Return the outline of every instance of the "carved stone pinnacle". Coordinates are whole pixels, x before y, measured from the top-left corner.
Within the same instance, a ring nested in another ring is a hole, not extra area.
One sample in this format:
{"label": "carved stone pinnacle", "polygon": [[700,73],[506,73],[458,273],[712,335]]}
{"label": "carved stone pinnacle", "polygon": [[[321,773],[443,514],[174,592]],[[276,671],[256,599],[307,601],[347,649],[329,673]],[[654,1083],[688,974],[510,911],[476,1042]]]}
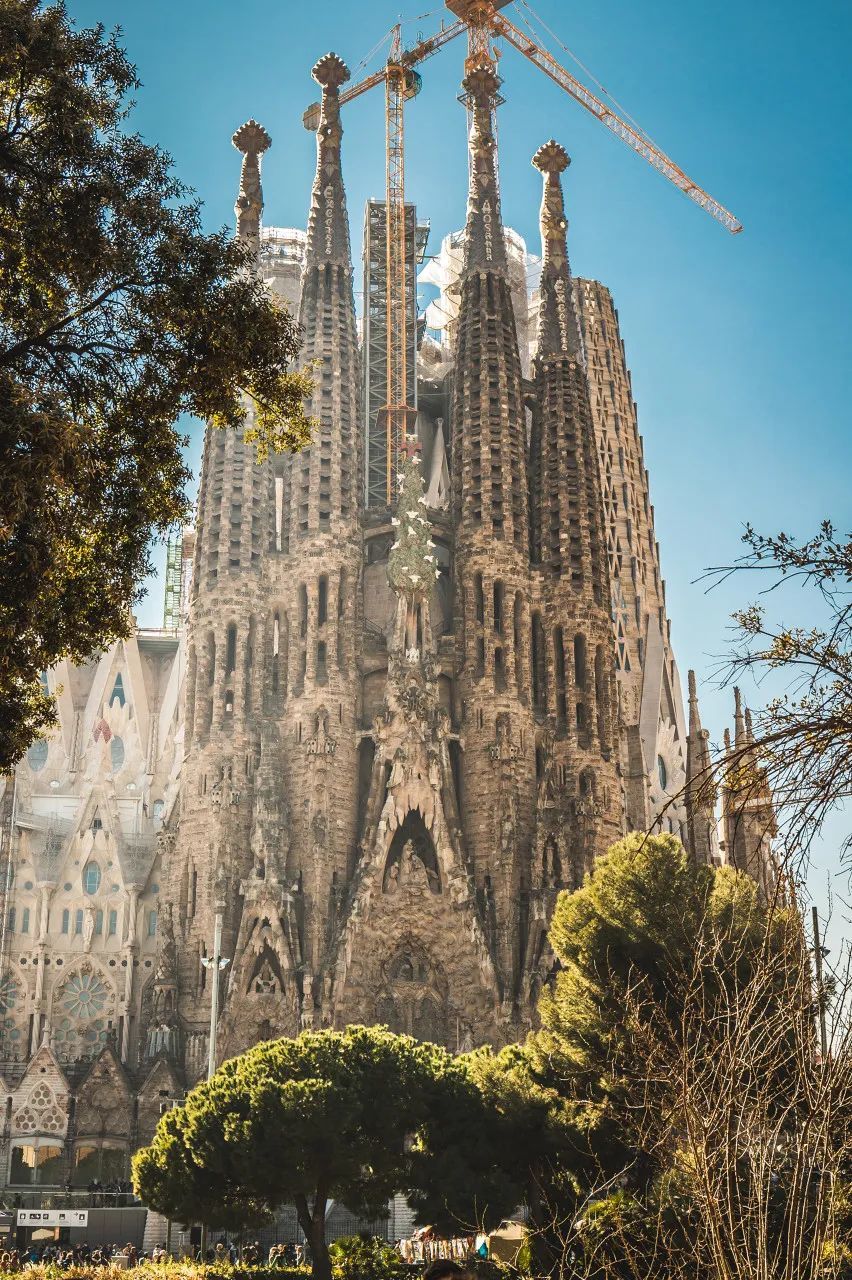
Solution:
{"label": "carved stone pinnacle", "polygon": [[233,135],[232,142],[236,149],[245,155],[262,155],[271,145],[271,139],[265,128],[252,118],[243,124]]}
{"label": "carved stone pinnacle", "polygon": [[562,145],[551,139],[538,149],[532,159],[532,165],[544,174],[557,174],[563,172],[571,163],[570,158]]}
{"label": "carved stone pinnacle", "polygon": [[328,52],[317,62],[312,71],[312,77],[325,89],[339,89],[341,85],[350,79],[350,72],[345,63],[334,52]]}
{"label": "carved stone pinnacle", "polygon": [[465,77],[462,82],[463,89],[475,101],[491,100],[497,93],[500,84],[500,80],[491,66],[486,63],[472,69]]}

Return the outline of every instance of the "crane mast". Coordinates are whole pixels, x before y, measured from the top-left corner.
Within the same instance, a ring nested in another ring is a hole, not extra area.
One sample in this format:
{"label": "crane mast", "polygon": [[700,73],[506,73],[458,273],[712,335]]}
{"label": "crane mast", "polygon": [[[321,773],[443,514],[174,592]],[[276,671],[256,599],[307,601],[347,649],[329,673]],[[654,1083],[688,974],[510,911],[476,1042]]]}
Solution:
{"label": "crane mast", "polygon": [[390,506],[395,495],[395,478],[398,471],[400,453],[414,431],[415,411],[408,403],[408,297],[404,163],[404,105],[406,98],[414,95],[419,87],[419,77],[402,60],[400,29],[398,24],[394,29],[390,53],[385,72],[386,124],[386,276],[387,402],[383,409],[387,447],[387,501]]}

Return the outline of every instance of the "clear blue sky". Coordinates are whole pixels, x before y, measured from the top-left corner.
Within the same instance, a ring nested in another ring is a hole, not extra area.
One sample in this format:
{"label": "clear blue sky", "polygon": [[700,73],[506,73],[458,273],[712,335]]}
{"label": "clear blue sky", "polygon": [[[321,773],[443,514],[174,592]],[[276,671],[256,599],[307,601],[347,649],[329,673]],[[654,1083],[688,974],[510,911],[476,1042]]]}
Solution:
{"label": "clear blue sky", "polygon": [[[828,515],[844,530],[852,526],[852,466],[850,325],[852,168],[848,132],[852,109],[848,51],[852,44],[852,8],[842,0],[737,0],[601,0],[593,5],[536,0],[535,9],[645,129],[690,175],[739,216],[746,230],[735,239],[687,200],[509,47],[501,61],[506,102],[498,116],[504,218],[537,250],[540,186],[529,157],[551,135],[564,144],[574,160],[566,181],[574,272],[598,278],[611,288],[618,306],[639,408],[678,662],[706,681],[725,647],[729,612],[751,594],[742,578],[707,596],[694,580],[704,566],[737,556],[742,524],[806,534]],[[178,174],[198,192],[210,228],[230,222],[240,163],[229,136],[253,114],[273,135],[264,170],[266,223],[305,226],[315,145],[300,123],[303,108],[318,96],[309,68],[331,48],[354,68],[399,17],[407,43],[439,26],[441,9],[423,17],[427,0],[325,0],[321,5],[282,0],[69,0],[69,11],[80,22],[120,23],[143,82],[133,125],[173,154]],[[464,47],[457,40],[423,66],[423,93],[407,110],[407,192],[432,223],[431,248],[463,222],[466,191],[465,115],[457,102]],[[383,107],[380,89],[345,108],[344,168],[357,258],[364,199],[383,193]],[[704,719],[715,742],[729,719],[730,696],[704,684]],[[139,617],[150,626],[161,621],[161,589],[155,582]],[[793,595],[787,612],[805,619],[804,602]]]}

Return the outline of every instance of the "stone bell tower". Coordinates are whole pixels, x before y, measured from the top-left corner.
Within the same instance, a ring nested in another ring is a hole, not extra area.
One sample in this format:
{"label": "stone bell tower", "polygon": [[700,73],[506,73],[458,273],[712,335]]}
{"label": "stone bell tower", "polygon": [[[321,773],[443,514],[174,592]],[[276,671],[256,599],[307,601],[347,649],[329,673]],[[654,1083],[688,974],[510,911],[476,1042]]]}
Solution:
{"label": "stone bell tower", "polygon": [[[162,952],[155,993],[165,1016],[180,1022],[176,1031],[191,1074],[205,1061],[209,1004],[205,959],[212,941],[212,919],[217,897],[225,899],[225,946],[231,947],[240,923],[236,887],[248,865],[258,718],[262,700],[258,664],[266,602],[265,568],[274,528],[274,478],[270,464],[258,464],[254,447],[245,441],[244,431],[208,427],[205,436],[198,504],[197,537],[188,628],[185,716],[186,757],[182,771],[180,826],[165,834],[162,875],[165,897]],[[252,119],[234,134],[233,143],[243,156],[239,195],[235,206],[237,234],[256,256],[263,203],[260,176],[261,158],[270,145],[269,134]],[[252,424],[250,407],[245,428]]]}

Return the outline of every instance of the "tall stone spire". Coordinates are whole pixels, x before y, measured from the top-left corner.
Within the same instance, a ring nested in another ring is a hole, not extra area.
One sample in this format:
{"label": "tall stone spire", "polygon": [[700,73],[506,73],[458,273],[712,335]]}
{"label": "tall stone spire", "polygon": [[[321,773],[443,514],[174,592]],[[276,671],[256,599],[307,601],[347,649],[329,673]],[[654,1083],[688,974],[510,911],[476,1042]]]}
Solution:
{"label": "tall stone spire", "polygon": [[[541,225],[543,263],[537,351],[533,366],[536,390],[531,439],[530,470],[533,562],[538,568],[542,614],[539,648],[553,653],[542,652],[538,663],[555,734],[552,749],[554,772],[577,779],[577,793],[548,796],[540,787],[538,821],[564,865],[570,865],[574,882],[578,884],[596,853],[620,835],[621,791],[617,770],[619,740],[608,570],[604,550],[603,510],[594,424],[573,298],[566,239],[566,223],[560,177],[570,162],[565,150],[552,139],[537,150],[532,163],[544,176]],[[553,689],[546,689],[548,672],[553,671]]]}
{"label": "tall stone spire", "polygon": [[339,95],[341,86],[350,78],[349,69],[337,55],[331,52],[323,56],[313,68],[312,76],[322,89],[319,121],[317,127],[317,168],[313,187],[308,226],[307,253],[307,269],[318,263],[330,262],[339,264],[351,271],[350,241],[341,163],[342,130]]}
{"label": "tall stone spire", "polygon": [[492,116],[499,81],[489,65],[472,69],[462,83],[471,113],[469,198],[456,337],[455,372],[450,428],[452,513],[455,526],[455,584],[458,615],[463,621],[456,644],[459,705],[464,708],[461,732],[467,739],[462,758],[462,791],[468,798],[465,829],[472,869],[505,1002],[519,997],[523,962],[516,923],[529,885],[536,749],[531,687],[531,616],[525,395],[501,217]]}
{"label": "tall stone spire", "polygon": [[[164,901],[171,904],[178,995],[189,1072],[206,1057],[210,997],[198,977],[210,940],[208,912],[220,896],[225,898],[224,953],[230,955],[240,918],[239,882],[249,869],[249,845],[254,797],[248,761],[254,758],[256,725],[262,702],[262,677],[259,665],[268,607],[266,572],[275,529],[275,493],[272,461],[258,462],[255,447],[246,442],[244,428],[225,430],[211,426],[206,429],[199,491],[196,548],[187,634],[185,733],[186,754],[180,779],[184,790],[174,854],[163,876]],[[238,129],[231,140],[243,156],[239,192],[235,207],[237,235],[258,259],[263,202],[260,175],[261,157],[271,144],[267,131],[252,118]],[[252,406],[248,403],[246,427],[252,424]]]}
{"label": "tall stone spire", "polygon": [[497,171],[496,143],[493,130],[494,109],[500,82],[490,65],[484,65],[473,69],[463,81],[466,99],[473,115],[469,140],[470,158],[470,173],[463,274],[469,271],[507,271],[507,258],[502,226]]}
{"label": "tall stone spire", "polygon": [[533,559],[571,580],[577,592],[588,584],[596,605],[609,604],[609,588],[604,547],[603,507],[593,418],[573,295],[567,248],[566,221],[560,176],[570,162],[565,150],[552,139],[537,150],[532,163],[544,176],[544,190],[541,208],[542,270],[536,366],[539,393],[531,440],[532,540]]}
{"label": "tall stone spire", "polygon": [[543,195],[540,216],[542,244],[542,263],[538,328],[538,358],[567,354],[578,360],[583,360],[579,325],[575,309],[566,238],[567,225],[560,175],[570,166],[570,159],[562,146],[551,139],[536,151],[532,163],[544,176]]}
{"label": "tall stone spire", "polygon": [[262,156],[271,145],[270,135],[253,117],[240,127],[233,135],[232,143],[243,156],[239,192],[235,206],[237,236],[248,243],[257,255],[260,243],[260,225],[263,206],[263,199],[260,168]]}
{"label": "tall stone spire", "polygon": [[310,446],[284,465],[284,523],[282,550],[294,550],[296,544],[317,534],[353,532],[357,515],[360,448],[360,374],[347,213],[341,166],[340,86],[349,78],[349,70],[337,55],[329,52],[318,61],[311,74],[323,89],[317,128],[317,168],[312,190],[299,318],[304,332],[303,357],[306,364],[316,362],[315,387],[309,410],[317,422]]}
{"label": "tall stone spire", "polygon": [[687,834],[689,849],[695,861],[701,864],[713,865],[718,855],[718,842],[715,813],[716,791],[711,772],[712,765],[708,743],[709,735],[701,723],[694,670],[688,671],[689,708],[689,728],[687,742],[686,781]]}
{"label": "tall stone spire", "polygon": [[470,136],[470,182],[456,354],[456,381],[453,414],[453,493],[455,513],[459,521],[457,536],[480,528],[487,537],[513,544],[526,558],[528,551],[526,464],[526,414],[513,306],[508,280],[507,259],[497,182],[496,151],[491,120],[499,80],[488,65],[471,70],[462,83],[473,115]]}
{"label": "tall stone spire", "polygon": [[303,361],[312,368],[314,387],[307,408],[314,422],[309,446],[281,460],[280,554],[271,572],[272,624],[266,640],[272,675],[267,687],[267,713],[278,721],[283,792],[300,800],[293,806],[287,880],[300,902],[312,904],[310,910],[297,909],[281,925],[298,921],[300,961],[297,972],[300,1023],[309,1027],[325,1016],[330,978],[327,947],[356,846],[357,795],[353,781],[358,775],[356,623],[360,570],[361,384],[346,203],[341,166],[340,90],[350,73],[338,56],[329,52],[316,63],[312,74],[323,90],[317,123],[317,168],[312,190],[299,312],[303,333]]}

